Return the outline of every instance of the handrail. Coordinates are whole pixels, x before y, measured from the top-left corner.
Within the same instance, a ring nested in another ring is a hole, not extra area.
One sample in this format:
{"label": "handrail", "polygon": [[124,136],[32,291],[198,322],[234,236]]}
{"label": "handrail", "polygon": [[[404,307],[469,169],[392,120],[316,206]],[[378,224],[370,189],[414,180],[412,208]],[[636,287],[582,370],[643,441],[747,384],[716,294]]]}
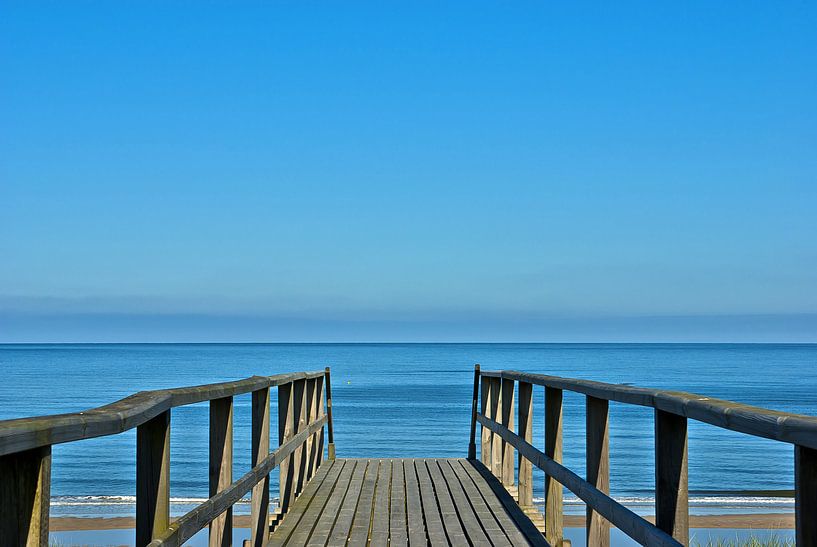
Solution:
{"label": "handrail", "polygon": [[[230,536],[232,527],[232,506],[252,489],[251,544],[257,547],[266,545],[269,532],[269,473],[278,466],[280,472],[280,510],[285,513],[320,466],[324,455],[324,425],[328,429],[330,454],[334,457],[331,400],[330,370],[289,373],[270,376],[253,376],[242,380],[178,388],[139,392],[107,405],[80,412],[0,421],[0,539],[0,545],[48,545],[48,528],[52,445],[115,434],[136,428],[136,546],[179,546],[209,523],[212,544],[220,544]],[[171,408],[210,401],[210,455],[209,468],[210,498],[171,524],[170,518],[170,424]],[[252,470],[236,481],[232,481],[233,427],[233,396],[252,393]],[[278,387],[278,448],[270,453],[270,387]]]}
{"label": "handrail", "polygon": [[0,421],[0,456],[44,446],[117,434],[139,426],[171,408],[243,394],[304,379],[312,379],[324,376],[325,371],[315,371],[265,376],[254,376],[242,380],[188,387],[138,392],[113,403],[79,412],[6,420]]}
{"label": "handrail", "polygon": [[817,449],[817,417],[771,410],[735,402],[684,392],[644,388],[587,380],[503,370],[503,371],[481,371],[482,376],[506,379],[571,391],[606,400],[649,407],[742,433]]}
{"label": "handrail", "polygon": [[[476,422],[482,426],[480,458],[487,468],[507,487],[514,485],[514,450],[518,452],[519,504],[529,503],[532,498],[531,474],[529,462],[545,472],[545,532],[547,540],[556,547],[563,545],[563,517],[562,484],[587,503],[587,545],[609,546],[610,522],[643,545],[678,546],[688,542],[687,418],[725,429],[794,445],[795,527],[797,545],[817,546],[817,417],[789,413],[683,392],[637,387],[509,370],[485,371],[475,366],[469,458],[475,459]],[[609,497],[609,440],[608,409],[610,401],[649,407],[655,409],[656,525],[652,524]],[[582,478],[562,465],[562,390],[585,394],[586,400],[587,479]],[[545,386],[545,451],[533,447],[530,425],[533,419],[532,385]],[[515,386],[519,387],[519,431],[514,433]],[[476,411],[476,397],[481,394],[481,412]]]}

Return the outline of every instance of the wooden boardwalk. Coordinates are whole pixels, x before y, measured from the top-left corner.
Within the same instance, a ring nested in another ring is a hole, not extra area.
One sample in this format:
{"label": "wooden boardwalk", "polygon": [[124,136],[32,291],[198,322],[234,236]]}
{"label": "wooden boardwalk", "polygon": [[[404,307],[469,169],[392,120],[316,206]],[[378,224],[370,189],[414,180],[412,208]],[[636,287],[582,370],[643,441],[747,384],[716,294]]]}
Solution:
{"label": "wooden boardwalk", "polygon": [[325,462],[300,494],[272,535],[269,546],[323,546],[450,545],[507,546],[547,545],[543,536],[498,481],[480,462],[463,459],[340,459]]}

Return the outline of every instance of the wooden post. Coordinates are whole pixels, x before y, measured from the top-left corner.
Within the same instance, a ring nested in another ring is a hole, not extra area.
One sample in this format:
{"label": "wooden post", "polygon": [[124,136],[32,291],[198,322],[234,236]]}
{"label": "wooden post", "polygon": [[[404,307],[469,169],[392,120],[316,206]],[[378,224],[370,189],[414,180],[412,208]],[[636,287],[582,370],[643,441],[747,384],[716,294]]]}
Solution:
{"label": "wooden post", "polygon": [[[307,415],[306,402],[306,391],[307,381],[305,380],[296,380],[293,384],[293,409],[294,413],[293,420],[295,427],[293,434],[296,435],[306,429],[306,421]],[[293,480],[292,503],[303,490],[304,482],[306,457],[305,452],[306,442],[300,444],[296,447],[292,457],[293,464],[291,468],[293,475]]]}
{"label": "wooden post", "polygon": [[797,546],[810,546],[817,545],[817,450],[801,446],[795,445],[794,465],[795,477],[795,500],[796,542]]}
{"label": "wooden post", "polygon": [[656,526],[670,535],[685,546],[688,542],[688,487],[687,454],[687,418],[655,409],[655,435],[656,507]]}
{"label": "wooden post", "polygon": [[[314,434],[313,462],[312,466],[313,474],[318,470],[323,460],[324,449],[323,428]],[[316,381],[315,408],[315,419],[321,419],[324,415],[324,377],[318,377]]]}
{"label": "wooden post", "polygon": [[327,413],[328,457],[329,460],[334,460],[336,456],[335,449],[333,427],[332,400],[330,374],[330,367],[325,367],[325,374],[326,403]]}
{"label": "wooden post", "polygon": [[137,427],[136,470],[136,547],[144,547],[166,530],[170,523],[169,513],[170,431],[170,410],[168,410]]}
{"label": "wooden post", "polygon": [[[502,393],[501,423],[508,429],[514,431],[514,398],[515,400],[514,388],[515,384],[513,380],[506,379],[502,379],[501,389]],[[506,488],[514,486],[515,463],[514,448],[512,444],[502,439],[502,458],[501,481]]]}
{"label": "wooden post", "polygon": [[475,441],[476,437],[476,429],[477,401],[479,394],[480,364],[475,364],[471,415],[470,439],[467,458],[470,460],[476,460],[476,445]]}
{"label": "wooden post", "polygon": [[[278,435],[279,447],[293,436],[296,425],[294,421],[293,398],[293,390],[294,382],[278,385]],[[279,504],[281,513],[285,514],[289,508],[293,491],[293,455],[282,460],[279,466]]]}
{"label": "wooden post", "polygon": [[[317,383],[315,378],[306,380],[305,406],[306,412],[305,428],[307,428],[316,417],[316,393]],[[310,435],[307,439],[304,445],[304,462],[303,467],[304,471],[303,476],[302,483],[306,484],[311,478],[314,471],[314,450],[315,448],[314,435]]]}
{"label": "wooden post", "polygon": [[[609,402],[604,399],[586,396],[586,465],[587,481],[603,493],[609,493],[609,422],[608,418]],[[587,545],[602,547],[610,547],[610,523],[588,505],[586,513],[586,529]]]}
{"label": "wooden post", "polygon": [[[210,401],[209,458],[209,497],[213,496],[229,487],[232,482],[233,444],[233,397],[227,397]],[[230,547],[232,543],[232,506],[212,521],[209,527],[209,547]]]}
{"label": "wooden post", "polygon": [[[520,382],[518,389],[518,435],[530,444],[533,444],[532,434],[533,430],[533,398],[532,393],[533,389],[531,384],[526,382]],[[533,506],[532,464],[519,452],[518,461],[518,504],[523,508]]]}
{"label": "wooden post", "polygon": [[[562,407],[563,393],[561,389],[545,387],[545,455],[560,464],[562,460],[562,420],[563,416]],[[562,485],[546,474],[545,479],[545,510],[546,538],[549,543],[555,547],[561,546],[563,538],[563,489]]]}
{"label": "wooden post", "polygon": [[[502,393],[502,382],[500,378],[492,378],[491,399],[491,414],[490,418],[497,423],[501,423]],[[502,479],[502,458],[504,453],[503,448],[504,440],[497,434],[492,435],[492,454],[493,458],[491,466],[492,473],[501,481]]]}
{"label": "wooden post", "polygon": [[14,547],[47,547],[49,543],[49,514],[51,463],[51,446],[44,446],[0,457],[0,545]]}
{"label": "wooden post", "polygon": [[[269,454],[270,448],[270,392],[269,387],[252,392],[252,426],[251,466],[254,467],[261,463]],[[267,543],[269,531],[270,478],[268,474],[266,477],[253,487],[251,498],[251,547],[264,547]]]}
{"label": "wooden post", "polygon": [[[481,462],[489,469],[491,469],[492,463],[492,447],[493,441],[492,436],[493,432],[489,429],[483,426],[481,429]],[[491,390],[493,383],[491,377],[481,376],[481,413],[487,418],[491,418]]]}

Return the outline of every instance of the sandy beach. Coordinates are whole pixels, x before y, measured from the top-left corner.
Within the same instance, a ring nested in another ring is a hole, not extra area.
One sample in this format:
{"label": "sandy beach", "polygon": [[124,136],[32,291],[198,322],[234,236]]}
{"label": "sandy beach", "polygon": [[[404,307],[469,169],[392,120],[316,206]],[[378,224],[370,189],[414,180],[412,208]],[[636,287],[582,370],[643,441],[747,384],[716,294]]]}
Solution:
{"label": "sandy beach", "polygon": [[[690,528],[753,529],[794,529],[794,515],[779,513],[760,513],[753,514],[707,515],[690,515]],[[95,518],[58,517],[50,519],[50,531],[78,531],[101,530],[130,529],[135,528],[135,519],[131,517]],[[565,527],[584,527],[585,519],[581,516],[566,516],[564,520]],[[239,528],[249,528],[249,516],[245,515],[234,516],[234,527]],[[647,517],[649,521],[654,522],[654,517]]]}

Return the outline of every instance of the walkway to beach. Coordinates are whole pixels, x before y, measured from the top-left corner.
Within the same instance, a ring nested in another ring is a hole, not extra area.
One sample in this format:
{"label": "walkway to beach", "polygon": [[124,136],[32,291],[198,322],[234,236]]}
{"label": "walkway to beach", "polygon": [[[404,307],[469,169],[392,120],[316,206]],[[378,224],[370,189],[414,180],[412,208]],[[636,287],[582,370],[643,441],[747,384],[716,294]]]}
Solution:
{"label": "walkway to beach", "polygon": [[362,546],[411,545],[484,545],[507,546],[548,545],[541,533],[494,476],[480,462],[463,459],[339,459],[323,464],[271,535],[270,545],[358,545]]}

